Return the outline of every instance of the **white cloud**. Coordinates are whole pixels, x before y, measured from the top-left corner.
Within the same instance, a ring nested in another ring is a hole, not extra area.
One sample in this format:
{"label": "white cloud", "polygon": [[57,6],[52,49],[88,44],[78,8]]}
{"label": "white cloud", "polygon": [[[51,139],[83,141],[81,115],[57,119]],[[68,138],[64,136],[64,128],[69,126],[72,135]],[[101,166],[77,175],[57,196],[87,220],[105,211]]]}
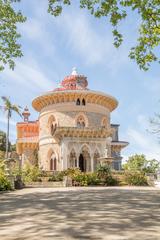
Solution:
{"label": "white cloud", "polygon": [[37,46],[40,50],[42,55],[42,51],[44,56],[53,56],[55,53],[55,37],[54,32],[51,26],[49,28],[48,15],[48,14],[45,15],[42,16],[44,17],[39,16],[33,17],[29,17],[25,23],[19,25],[19,30],[22,36],[22,40],[25,40],[28,45],[37,43],[36,44],[36,48]]}
{"label": "white cloud", "polygon": [[[151,133],[148,131],[149,127],[149,120],[147,116],[143,114],[139,114],[135,120],[135,125],[129,126],[128,127],[121,137],[122,139],[126,139],[129,143],[129,144],[122,152],[123,159],[123,163],[129,159],[127,158],[135,154],[145,154],[148,159],[152,159],[154,158],[160,161],[160,145],[157,138]],[[124,151],[124,155],[123,153]]]}
{"label": "white cloud", "polygon": [[28,19],[23,25],[20,25],[20,29],[23,35],[28,38],[32,40],[37,40],[37,39],[41,40],[41,38],[43,35],[43,33],[44,29],[42,29],[42,25],[41,24],[38,20],[32,18]]}
{"label": "white cloud", "polygon": [[146,133],[148,132],[143,132],[136,129],[130,128],[127,131],[127,133],[128,139],[130,143],[130,147],[132,148],[132,155],[138,153],[144,154],[150,159],[154,158],[158,160],[160,160],[160,147],[157,141],[150,135]]}
{"label": "white cloud", "polygon": [[112,72],[116,72],[121,67],[128,64],[128,51],[126,45],[123,45],[118,51],[113,45],[113,41],[112,34],[110,28],[107,32],[107,24],[105,29],[101,31],[97,31],[94,25],[91,24],[90,18],[86,16],[81,12],[71,12],[68,14],[66,13],[59,17],[56,21],[57,24],[63,33],[64,32],[68,39],[67,45],[68,44],[73,53],[77,54],[83,59],[85,63],[89,65],[98,64],[104,65]]}
{"label": "white cloud", "polygon": [[108,37],[108,39],[101,36],[95,31],[90,23],[87,18],[82,14],[75,12],[77,13],[72,13],[68,14],[66,13],[57,20],[57,23],[60,27],[63,33],[64,31],[68,36],[68,43],[71,48],[74,52],[79,54],[82,58],[84,58],[87,64],[93,64],[98,63],[102,61],[102,59],[104,60],[106,53],[110,51],[111,44],[110,37]]}
{"label": "white cloud", "polygon": [[30,93],[29,91],[37,93],[37,92],[46,91],[54,88],[54,84],[55,84],[53,80],[49,80],[38,66],[31,61],[27,60],[29,61],[24,62],[24,63],[19,61],[16,63],[16,67],[14,71],[9,70],[11,69],[6,69],[3,74],[3,75],[8,82],[11,81],[17,86],[17,91],[21,89],[22,85],[23,87],[23,91],[28,91],[28,93]]}

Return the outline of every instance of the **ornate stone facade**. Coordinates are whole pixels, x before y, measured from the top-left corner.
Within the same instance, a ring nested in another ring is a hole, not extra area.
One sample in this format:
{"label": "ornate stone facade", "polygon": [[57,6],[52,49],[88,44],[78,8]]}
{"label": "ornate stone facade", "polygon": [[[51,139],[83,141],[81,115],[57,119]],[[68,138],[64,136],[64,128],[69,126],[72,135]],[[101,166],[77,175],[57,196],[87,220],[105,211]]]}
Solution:
{"label": "ornate stone facade", "polygon": [[32,104],[34,109],[39,112],[39,120],[35,122],[28,121],[29,115],[27,107],[24,112],[24,123],[17,123],[17,150],[18,154],[22,156],[23,163],[27,160],[33,164],[35,161],[34,150],[38,149],[38,160],[40,168],[49,171],[59,171],[73,167],[78,167],[83,171],[94,172],[106,148],[110,157],[113,157],[113,167],[117,170],[121,170],[121,149],[129,144],[118,140],[118,129],[119,125],[110,124],[110,113],[117,107],[118,103],[114,97],[100,92],[92,91],[87,88],[88,84],[86,76],[78,75],[74,69],[72,74],[63,80],[60,87],[50,92],[44,94],[34,99]]}

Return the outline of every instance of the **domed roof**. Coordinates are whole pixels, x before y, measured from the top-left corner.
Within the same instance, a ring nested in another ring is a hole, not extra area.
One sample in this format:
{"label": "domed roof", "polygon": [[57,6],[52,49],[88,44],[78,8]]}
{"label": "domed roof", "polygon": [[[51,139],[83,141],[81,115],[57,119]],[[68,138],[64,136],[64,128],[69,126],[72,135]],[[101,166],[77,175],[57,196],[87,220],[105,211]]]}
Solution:
{"label": "domed roof", "polygon": [[73,68],[72,71],[71,75],[65,77],[60,84],[58,88],[54,89],[54,91],[58,91],[73,90],[87,90],[88,83],[87,79],[88,78],[83,75],[78,74],[76,68]]}
{"label": "domed roof", "polygon": [[94,104],[102,106],[106,108],[111,112],[112,111],[117,107],[118,103],[118,101],[113,97],[107,94],[100,92],[90,90],[87,88],[88,84],[87,77],[83,75],[78,74],[75,68],[73,68],[71,75],[68,76],[64,78],[62,82],[60,83],[59,87],[51,91],[44,93],[33,100],[32,103],[33,108],[40,112],[44,107],[55,104],[63,104],[70,102],[76,102],[79,97],[80,100],[84,98],[87,103]]}

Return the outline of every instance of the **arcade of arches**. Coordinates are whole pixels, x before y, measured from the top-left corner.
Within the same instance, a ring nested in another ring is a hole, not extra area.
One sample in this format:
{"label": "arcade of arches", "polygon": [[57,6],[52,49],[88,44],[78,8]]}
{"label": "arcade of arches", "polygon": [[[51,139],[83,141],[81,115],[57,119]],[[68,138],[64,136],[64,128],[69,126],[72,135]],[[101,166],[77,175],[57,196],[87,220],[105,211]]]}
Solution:
{"label": "arcade of arches", "polygon": [[76,153],[76,152],[73,148],[71,151],[69,155],[68,156],[68,168],[75,168],[75,167],[79,168],[82,172],[86,172],[95,171],[97,167],[100,163],[99,158],[100,158],[100,154],[97,149],[96,149],[94,153],[91,154],[89,149],[90,148],[85,145],[84,145],[79,152],[80,153]]}

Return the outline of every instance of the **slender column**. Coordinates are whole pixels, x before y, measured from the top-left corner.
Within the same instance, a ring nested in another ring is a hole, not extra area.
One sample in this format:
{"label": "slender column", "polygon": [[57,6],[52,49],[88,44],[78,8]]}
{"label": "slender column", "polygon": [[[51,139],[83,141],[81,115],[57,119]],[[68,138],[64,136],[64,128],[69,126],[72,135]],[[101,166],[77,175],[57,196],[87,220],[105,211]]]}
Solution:
{"label": "slender column", "polygon": [[77,166],[75,167],[79,168],[79,154],[76,155],[77,161]]}
{"label": "slender column", "polygon": [[91,157],[91,172],[94,172],[94,158],[92,154]]}

